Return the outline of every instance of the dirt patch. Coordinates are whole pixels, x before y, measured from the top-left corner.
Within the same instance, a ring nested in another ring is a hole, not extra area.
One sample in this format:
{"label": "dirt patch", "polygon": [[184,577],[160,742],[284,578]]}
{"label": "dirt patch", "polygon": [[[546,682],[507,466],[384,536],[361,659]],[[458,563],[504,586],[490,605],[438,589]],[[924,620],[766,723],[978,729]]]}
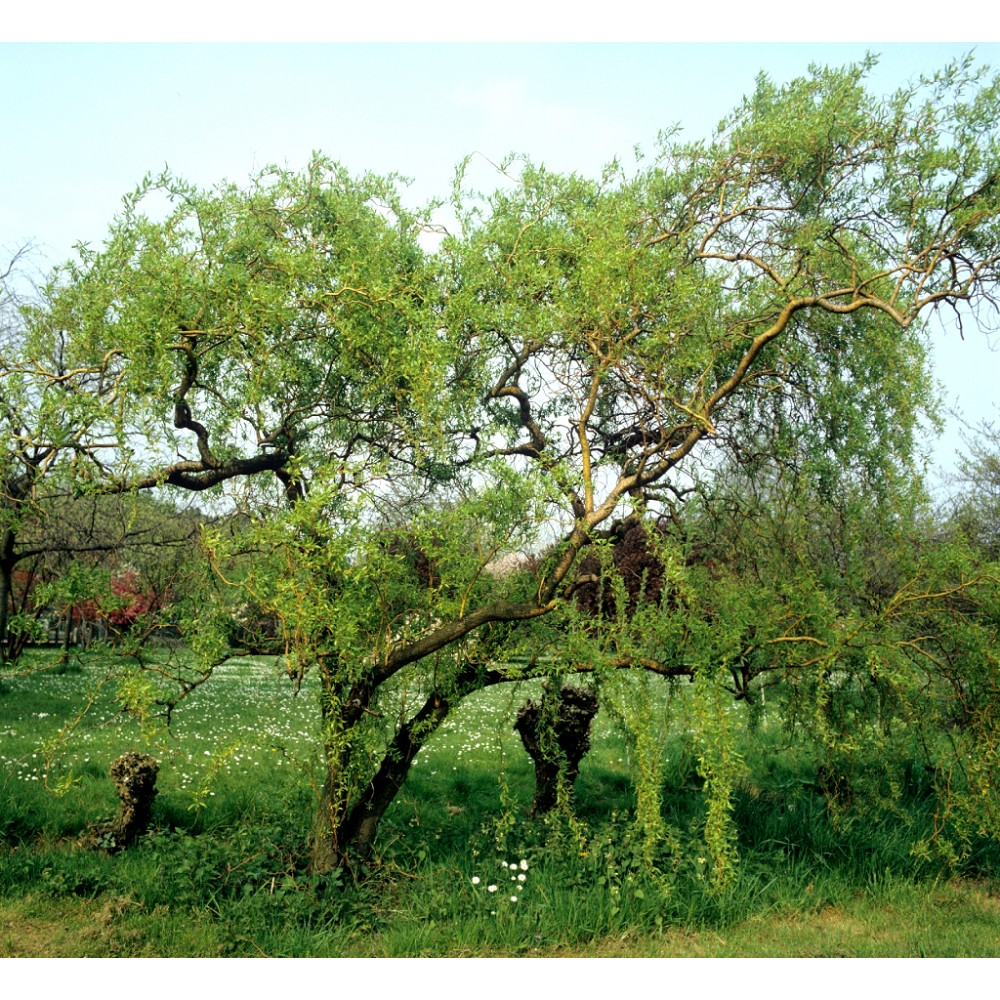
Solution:
{"label": "dirt patch", "polygon": [[961,905],[967,905],[970,899],[988,913],[1000,913],[1000,893],[997,886],[984,881],[973,880],[953,879],[947,884],[944,898],[936,901],[948,903],[949,899]]}
{"label": "dirt patch", "polygon": [[123,954],[131,954],[141,935],[136,930],[124,929],[121,925],[124,919],[143,908],[130,897],[111,896],[92,900],[55,900],[42,897],[30,897],[15,904],[0,904],[0,957],[107,957]]}
{"label": "dirt patch", "polygon": [[107,954],[103,948],[95,952],[87,944],[93,932],[94,908],[89,902],[71,901],[54,901],[36,902],[21,900],[16,905],[0,904],[0,957],[84,957]]}

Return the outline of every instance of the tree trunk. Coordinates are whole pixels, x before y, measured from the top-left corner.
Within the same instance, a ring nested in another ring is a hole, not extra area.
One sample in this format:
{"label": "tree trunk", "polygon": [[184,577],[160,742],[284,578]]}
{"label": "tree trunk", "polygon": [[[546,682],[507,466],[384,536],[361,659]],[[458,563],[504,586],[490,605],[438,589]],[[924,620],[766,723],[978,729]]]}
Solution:
{"label": "tree trunk", "polygon": [[436,693],[430,696],[416,715],[400,728],[387,749],[379,769],[360,797],[352,801],[346,777],[350,762],[349,731],[358,721],[351,710],[353,699],[348,702],[348,710],[337,720],[332,720],[336,728],[327,732],[343,734],[339,742],[328,737],[325,783],[322,789],[313,833],[312,868],[315,873],[322,874],[344,867],[357,879],[361,867],[370,859],[381,819],[405,781],[412,763],[420,749],[445,719],[450,709],[449,702]]}
{"label": "tree trunk", "polygon": [[[471,693],[504,681],[504,675],[479,663],[467,663],[456,678],[447,698],[433,691],[417,713],[401,726],[387,748],[379,769],[360,795],[350,790],[350,764],[351,729],[370,713],[369,704],[375,692],[368,682],[357,682],[346,696],[336,688],[337,664],[321,660],[319,664],[324,693],[322,704],[325,736],[326,772],[313,828],[311,866],[314,873],[321,874],[344,868],[357,878],[360,868],[371,857],[380,821],[402,786],[419,751],[447,718],[452,706]],[[502,642],[502,633],[497,633],[497,641]]]}
{"label": "tree trunk", "polygon": [[450,702],[434,692],[415,716],[398,731],[388,750],[376,775],[351,811],[347,826],[348,842],[353,857],[365,860],[370,856],[381,819],[405,781],[412,763],[420,749],[446,718],[450,710]]}
{"label": "tree trunk", "polygon": [[66,665],[69,660],[69,655],[72,644],[72,634],[74,618],[73,609],[71,605],[67,610],[64,640],[59,661],[60,665]]}
{"label": "tree trunk", "polygon": [[561,783],[570,792],[579,772],[579,763],[590,748],[590,726],[598,708],[597,698],[591,690],[567,686],[556,692],[547,689],[540,704],[530,700],[520,709],[514,726],[535,766],[536,784],[532,815],[540,815],[552,810],[558,802]]}
{"label": "tree trunk", "polygon": [[9,569],[6,565],[0,564],[0,664],[7,664],[9,657],[8,627],[9,617],[9,609],[12,585],[11,574]]}
{"label": "tree trunk", "polygon": [[159,766],[157,761],[150,756],[130,751],[118,758],[111,766],[110,773],[120,800],[118,814],[112,823],[94,827],[91,833],[93,846],[112,852],[128,847],[147,830],[152,816],[153,801],[157,793],[155,787]]}
{"label": "tree trunk", "polygon": [[333,790],[336,786],[339,768],[328,760],[326,776],[321,790],[311,838],[311,870],[316,874],[328,874],[344,865],[346,858],[340,847],[340,812],[335,803]]}
{"label": "tree trunk", "polygon": [[312,831],[311,865],[313,872],[325,874],[344,866],[346,857],[341,835],[349,802],[350,738],[350,725],[332,679],[334,673],[322,660],[320,664],[323,688],[322,701],[322,719],[325,771]]}
{"label": "tree trunk", "polygon": [[13,571],[14,565],[13,556],[15,537],[12,531],[8,530],[3,533],[3,539],[0,545],[0,663],[5,663],[14,658],[11,653],[9,638],[9,625],[13,586]]}

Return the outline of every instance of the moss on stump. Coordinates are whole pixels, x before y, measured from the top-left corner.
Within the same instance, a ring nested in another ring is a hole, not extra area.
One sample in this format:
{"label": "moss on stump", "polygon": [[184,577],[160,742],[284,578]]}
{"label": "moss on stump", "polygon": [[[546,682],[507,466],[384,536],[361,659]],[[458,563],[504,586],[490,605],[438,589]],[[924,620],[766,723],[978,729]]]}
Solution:
{"label": "moss on stump", "polygon": [[114,761],[109,772],[120,800],[118,812],[112,823],[95,826],[91,829],[90,842],[92,846],[112,853],[130,846],[147,830],[151,820],[153,803],[157,793],[155,787],[159,766],[158,762],[150,756],[135,752],[127,752]]}

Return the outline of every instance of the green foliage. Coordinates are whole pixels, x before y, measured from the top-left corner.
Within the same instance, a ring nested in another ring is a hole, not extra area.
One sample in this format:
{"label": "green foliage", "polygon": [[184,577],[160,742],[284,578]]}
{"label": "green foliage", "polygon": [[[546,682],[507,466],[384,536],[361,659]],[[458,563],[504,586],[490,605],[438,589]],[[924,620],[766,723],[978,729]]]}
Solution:
{"label": "green foliage", "polygon": [[[107,365],[118,386],[107,419],[142,426],[149,439],[145,467],[120,467],[124,474],[153,475],[165,448],[187,451],[185,434],[200,436],[201,458],[211,446],[213,459],[224,463],[238,456],[236,440],[249,436],[261,450],[300,460],[334,451],[336,467],[378,473],[379,447],[358,455],[357,421],[367,418],[373,444],[383,438],[410,448],[426,447],[440,394],[413,391],[442,379],[448,345],[426,328],[435,294],[432,275],[415,244],[422,220],[403,211],[390,179],[350,178],[340,167],[318,156],[301,176],[277,169],[264,171],[246,192],[231,184],[203,192],[167,173],[146,179],[126,201],[102,252],[86,251],[60,275],[53,289],[53,313],[74,332],[72,365]],[[398,442],[399,425],[386,423],[399,405],[429,432]],[[161,206],[166,201],[166,217],[143,214],[147,202]],[[198,434],[192,415],[211,431],[212,441]]]}
{"label": "green foliage", "polygon": [[1000,431],[991,422],[984,422],[967,440],[968,452],[960,457],[955,493],[949,517],[952,527],[957,530],[986,558],[995,562],[1000,558]]}
{"label": "green foliage", "polygon": [[[654,160],[630,173],[613,163],[597,179],[558,174],[523,159],[504,162],[494,192],[467,191],[461,170],[453,194],[460,227],[431,252],[421,242],[435,209],[408,210],[393,177],[355,176],[317,154],[302,173],[268,167],[247,184],[201,189],[164,171],[129,194],[101,250],[86,249],[54,276],[41,304],[25,313],[24,363],[14,366],[52,433],[52,457],[80,494],[176,488],[208,496],[220,515],[203,536],[216,581],[194,575],[171,615],[194,657],[156,656],[137,638],[111,669],[119,706],[142,723],[168,718],[263,621],[297,686],[316,682],[322,762],[312,870],[358,872],[376,853],[378,827],[422,750],[465,698],[496,685],[588,672],[623,724],[635,770],[636,832],[620,842],[664,894],[688,875],[721,898],[738,887],[744,856],[734,815],[748,771],[732,701],[762,730],[769,705],[814,760],[833,821],[845,823],[865,759],[920,749],[943,807],[930,840],[960,863],[980,837],[995,837],[995,574],[956,544],[944,544],[926,524],[917,445],[921,426],[936,415],[921,322],[939,304],[988,316],[1000,270],[1000,153],[994,138],[1000,87],[965,62],[884,99],[865,90],[870,61],[776,85],[765,77],[705,143],[665,135]],[[669,822],[659,738],[676,713],[663,711],[657,683],[692,681],[682,712],[700,797],[686,827]],[[549,835],[563,847],[587,843],[587,827],[565,809]]]}
{"label": "green foliage", "polygon": [[[947,886],[945,875],[995,878],[998,846],[974,836],[974,853],[951,868],[940,858],[913,858],[912,845],[934,831],[935,794],[921,766],[903,754],[871,759],[853,776],[858,790],[898,781],[899,796],[856,800],[837,818],[816,782],[816,759],[802,745],[790,745],[776,715],[751,734],[732,704],[728,723],[745,769],[733,792],[730,820],[738,836],[739,860],[726,894],[715,890],[703,833],[708,808],[698,774],[699,737],[687,725],[699,696],[687,683],[672,691],[670,713],[658,714],[660,792],[666,835],[657,861],[662,877],[651,877],[642,829],[635,821],[638,798],[628,775],[634,744],[611,719],[600,720],[578,784],[575,830],[558,814],[543,821],[526,818],[531,798],[530,766],[511,730],[516,699],[496,688],[468,701],[426,747],[388,815],[370,880],[357,888],[339,872],[321,878],[309,873],[301,813],[314,795],[307,770],[288,766],[291,757],[310,754],[308,705],[298,708],[278,670],[256,672],[229,668],[179,711],[172,753],[163,758],[152,832],[129,850],[112,857],[73,846],[90,821],[115,809],[105,765],[85,774],[79,791],[55,801],[24,775],[24,761],[1,761],[0,898],[8,911],[57,914],[67,901],[95,916],[73,936],[59,938],[65,953],[250,956],[548,954],[593,947],[612,937],[627,954],[707,931],[730,943],[733,954],[769,953],[773,922],[806,926],[820,913],[827,933],[862,900],[870,907],[865,925],[888,906],[897,929],[915,935],[928,926],[930,898]],[[72,702],[87,694],[86,674],[49,677],[46,692],[23,681],[0,701],[5,756],[16,745],[30,761],[31,742],[56,726],[55,716],[37,717],[60,696]],[[945,908],[952,920],[970,921],[964,942],[935,934],[924,950],[970,955],[995,953],[957,889]],[[117,722],[93,729],[85,753],[106,762],[140,737],[137,725]],[[493,822],[501,806],[494,738],[503,738],[514,818],[503,850],[497,850]],[[634,691],[635,703],[662,705],[664,683]],[[203,748],[232,740],[241,736],[240,754],[206,757]],[[879,946],[883,955],[914,954],[915,944],[893,938]],[[214,768],[211,791],[197,815],[188,808]],[[845,953],[874,946],[868,932]],[[245,718],[249,695],[264,718]],[[269,751],[268,742],[286,747],[288,757]],[[757,943],[737,937],[753,927]],[[63,915],[64,933],[76,924]]]}

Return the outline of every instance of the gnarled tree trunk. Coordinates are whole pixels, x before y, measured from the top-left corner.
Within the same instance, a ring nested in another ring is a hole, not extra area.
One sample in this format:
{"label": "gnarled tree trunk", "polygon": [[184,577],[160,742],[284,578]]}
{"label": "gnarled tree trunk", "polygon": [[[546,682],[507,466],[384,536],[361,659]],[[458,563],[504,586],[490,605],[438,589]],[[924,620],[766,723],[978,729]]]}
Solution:
{"label": "gnarled tree trunk", "polygon": [[558,691],[546,690],[540,703],[529,700],[519,711],[514,728],[520,735],[523,745],[535,764],[536,784],[532,815],[540,815],[553,809],[557,805],[561,780],[569,794],[579,773],[579,763],[590,748],[590,726],[598,708],[597,696],[589,689],[567,686]]}
{"label": "gnarled tree trunk", "polygon": [[338,704],[332,699],[324,698],[326,771],[313,830],[311,867],[316,874],[324,874],[343,867],[357,877],[359,868],[370,858],[381,819],[400,789],[419,750],[447,716],[451,704],[437,693],[432,693],[418,712],[398,730],[387,748],[378,770],[361,794],[352,790],[349,774],[351,763],[351,730],[365,713],[366,694],[359,686],[352,691],[352,696],[336,709],[329,706]]}
{"label": "gnarled tree trunk", "polygon": [[114,761],[109,772],[120,800],[118,812],[112,823],[93,827],[91,833],[91,841],[94,846],[112,852],[128,847],[147,831],[152,815],[153,801],[157,793],[155,787],[159,764],[152,756],[129,751]]}
{"label": "gnarled tree trunk", "polygon": [[505,678],[496,671],[469,663],[456,679],[448,698],[437,692],[431,692],[419,710],[398,729],[387,747],[377,771],[361,793],[351,787],[349,772],[351,761],[351,730],[368,712],[373,690],[363,683],[356,684],[342,701],[336,697],[332,671],[323,672],[324,693],[323,706],[326,741],[326,773],[313,829],[311,862],[314,873],[323,874],[343,867],[356,877],[371,855],[381,820],[405,781],[411,766],[418,753],[445,720],[454,704],[473,691],[501,682]]}

